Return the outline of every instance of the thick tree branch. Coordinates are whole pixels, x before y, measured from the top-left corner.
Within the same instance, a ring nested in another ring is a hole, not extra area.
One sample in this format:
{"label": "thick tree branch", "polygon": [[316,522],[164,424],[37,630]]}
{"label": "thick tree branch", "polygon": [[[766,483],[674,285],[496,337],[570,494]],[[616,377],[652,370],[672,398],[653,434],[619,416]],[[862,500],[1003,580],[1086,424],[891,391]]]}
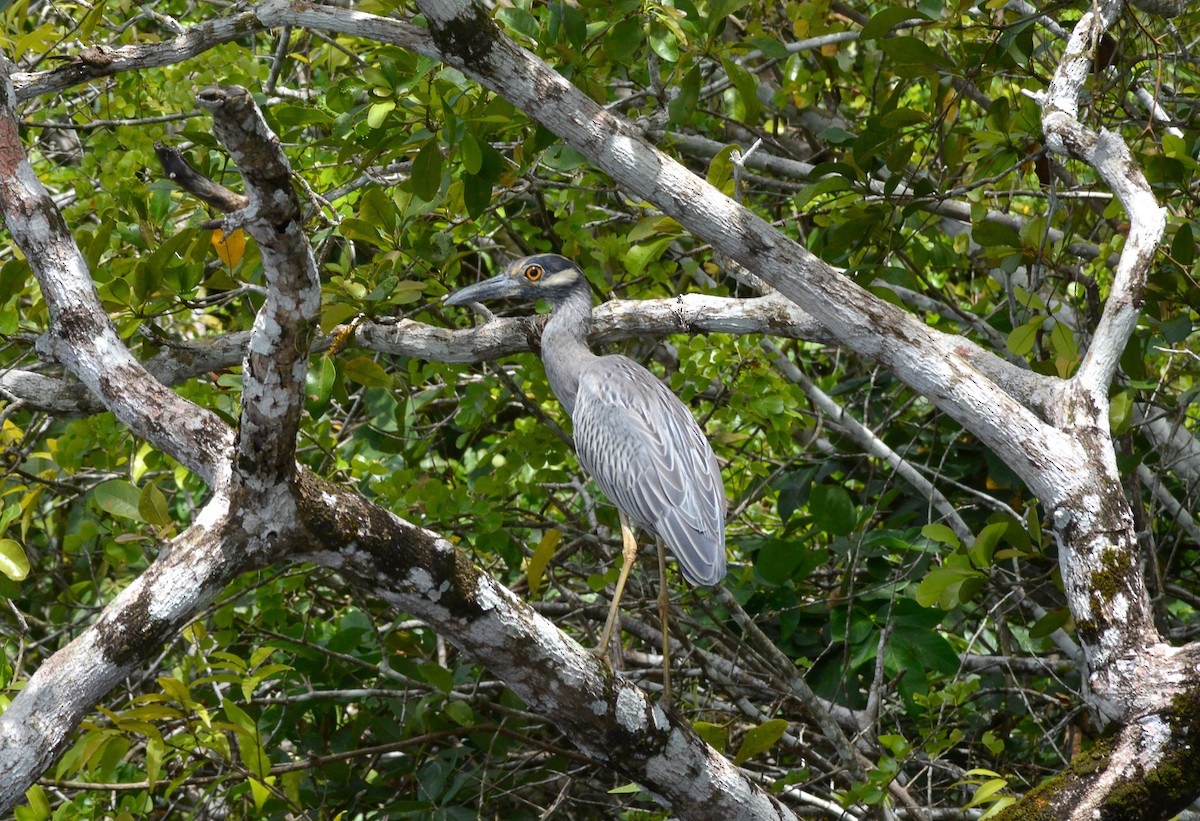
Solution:
{"label": "thick tree branch", "polygon": [[[829,343],[828,333],[790,301],[777,292],[760,298],[736,299],[689,293],[672,299],[644,300],[613,300],[596,307],[591,341],[596,345],[677,334],[726,333],[740,335],[767,335]],[[500,318],[474,328],[455,330],[407,319],[396,322],[365,322],[352,328],[344,326],[312,342],[311,354],[328,350],[335,338],[350,334],[344,349],[354,347],[433,361],[463,363],[489,361],[513,354],[538,350],[543,317],[535,316]],[[159,341],[166,346],[143,364],[148,373],[164,384],[173,385],[242,365],[250,338],[249,331],[185,342]],[[82,385],[28,371],[8,370],[0,374],[0,390],[24,401],[28,408],[61,415],[84,415],[105,409]]]}
{"label": "thick tree branch", "polygon": [[299,516],[312,535],[312,547],[294,557],[332,568],[349,581],[425,621],[498,676],[533,709],[551,720],[590,756],[629,776],[681,817],[700,819],[759,818],[793,818],[789,810],[696,736],[690,723],[650,702],[646,694],[611,671],[593,655],[473,565],[465,555],[436,534],[400,520],[343,489],[306,475],[298,485]]}
{"label": "thick tree branch", "polygon": [[144,664],[235,577],[246,569],[250,537],[227,520],[228,499],[218,495],[199,514],[195,524],[171,542],[159,558],[109,605],[89,628],[42,664],[0,716],[0,812],[6,811],[22,798],[26,789],[50,766],[66,746],[79,722],[111,689]]}
{"label": "thick tree branch", "polygon": [[268,290],[267,299],[256,316],[243,368],[242,410],[240,421],[234,477],[263,492],[285,483],[294,472],[295,442],[304,405],[304,391],[309,349],[320,308],[320,284],[314,257],[302,224],[300,203],[291,187],[291,169],[276,136],[269,129],[250,93],[242,87],[208,88],[199,94],[198,103],[213,112],[215,133],[237,165],[245,183],[248,205],[226,219],[228,225],[245,227],[259,246]]}
{"label": "thick tree branch", "polygon": [[1107,393],[1120,357],[1140,315],[1146,277],[1165,226],[1165,211],[1158,203],[1144,175],[1121,136],[1103,129],[1097,133],[1083,126],[1078,115],[1085,82],[1095,62],[1095,50],[1100,39],[1119,15],[1123,5],[1119,0],[1099,0],[1076,24],[1049,88],[1043,108],[1043,126],[1049,148],[1057,153],[1075,156],[1093,166],[1126,209],[1131,225],[1101,317],[1075,379],[1101,403],[1100,413],[1107,413]]}
{"label": "thick tree branch", "polygon": [[100,47],[85,48],[72,60],[52,70],[30,73],[14,73],[12,77],[18,102],[53,94],[90,81],[124,71],[172,65],[199,55],[220,45],[262,30],[264,26],[252,12],[242,12],[224,19],[202,22],[172,39],[161,43],[130,45],[113,49]]}

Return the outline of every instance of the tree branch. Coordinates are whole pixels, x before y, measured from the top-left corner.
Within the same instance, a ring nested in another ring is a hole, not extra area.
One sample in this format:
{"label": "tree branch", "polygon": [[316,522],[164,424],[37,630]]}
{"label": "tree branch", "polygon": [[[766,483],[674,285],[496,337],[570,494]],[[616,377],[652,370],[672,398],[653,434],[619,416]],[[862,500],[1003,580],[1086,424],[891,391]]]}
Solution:
{"label": "tree branch", "polygon": [[291,187],[291,170],[277,137],[271,132],[249,92],[240,86],[204,89],[198,96],[198,103],[213,112],[214,131],[239,168],[246,187],[248,206],[226,218],[227,226],[244,226],[259,246],[269,296],[255,318],[243,368],[242,411],[240,420],[234,476],[262,493],[286,483],[295,470],[295,443],[303,406],[309,349],[320,308],[320,283],[312,251],[304,231],[299,201]]}
{"label": "tree branch", "polygon": [[29,164],[20,141],[15,113],[15,97],[6,59],[0,58],[0,211],[13,238],[31,266],[50,312],[51,327],[38,343],[39,351],[65,364],[95,396],[131,430],[182,463],[212,486],[232,444],[231,431],[213,414],[181,398],[155,380],[126,349],[104,311],[84,259],[63,218]]}

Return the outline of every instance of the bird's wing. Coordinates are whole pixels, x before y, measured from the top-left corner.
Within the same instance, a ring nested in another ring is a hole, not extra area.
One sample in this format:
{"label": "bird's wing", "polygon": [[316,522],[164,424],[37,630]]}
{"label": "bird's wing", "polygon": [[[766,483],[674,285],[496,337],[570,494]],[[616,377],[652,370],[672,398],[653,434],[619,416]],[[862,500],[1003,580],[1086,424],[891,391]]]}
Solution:
{"label": "bird's wing", "polygon": [[581,373],[573,420],[575,444],[580,461],[603,492],[629,518],[662,539],[672,551],[690,583],[716,585],[725,575],[724,524],[726,501],[720,471],[710,445],[687,408],[660,381],[638,364],[621,355],[596,358]]}

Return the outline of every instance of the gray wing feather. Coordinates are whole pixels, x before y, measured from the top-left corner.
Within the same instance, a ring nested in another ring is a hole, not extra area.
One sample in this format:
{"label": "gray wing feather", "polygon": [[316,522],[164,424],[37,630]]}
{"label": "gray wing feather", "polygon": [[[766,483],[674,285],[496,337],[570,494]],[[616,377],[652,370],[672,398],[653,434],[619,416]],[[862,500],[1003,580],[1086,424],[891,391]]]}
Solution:
{"label": "gray wing feather", "polygon": [[605,356],[592,361],[581,373],[573,420],[575,444],[579,460],[606,496],[635,523],[663,540],[678,560],[686,579],[693,584],[714,585],[725,576],[724,523],[726,501],[720,472],[712,449],[690,412],[655,376],[624,356]]}

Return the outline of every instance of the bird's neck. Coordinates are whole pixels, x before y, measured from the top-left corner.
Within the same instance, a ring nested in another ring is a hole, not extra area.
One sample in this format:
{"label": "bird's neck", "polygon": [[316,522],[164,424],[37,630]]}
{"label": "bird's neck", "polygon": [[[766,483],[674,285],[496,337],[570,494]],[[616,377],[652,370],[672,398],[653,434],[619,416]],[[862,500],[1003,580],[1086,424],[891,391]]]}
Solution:
{"label": "bird's neck", "polygon": [[562,302],[557,304],[544,328],[542,336],[542,356],[550,386],[568,414],[573,418],[580,373],[583,366],[596,356],[588,347],[587,339],[591,329],[592,297],[586,282],[581,281],[579,287],[573,288]]}

